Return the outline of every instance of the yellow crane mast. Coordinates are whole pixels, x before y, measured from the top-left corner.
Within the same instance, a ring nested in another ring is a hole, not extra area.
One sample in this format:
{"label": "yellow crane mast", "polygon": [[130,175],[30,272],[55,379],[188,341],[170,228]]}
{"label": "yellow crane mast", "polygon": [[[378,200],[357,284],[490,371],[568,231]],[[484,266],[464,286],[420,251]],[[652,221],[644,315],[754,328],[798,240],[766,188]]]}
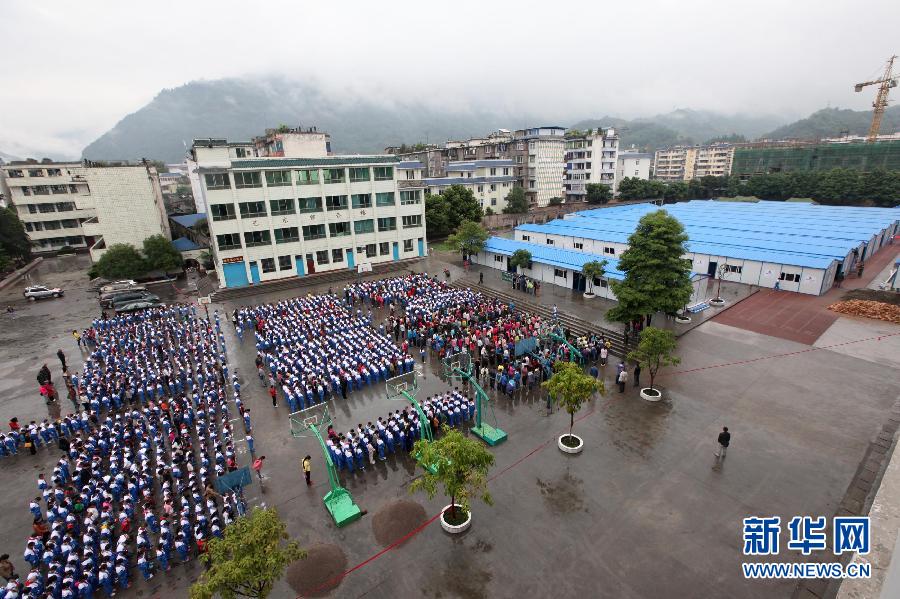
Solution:
{"label": "yellow crane mast", "polygon": [[855,91],[860,93],[866,86],[878,85],[878,91],[873,105],[874,109],[872,122],[867,137],[867,143],[876,142],[884,112],[888,105],[888,97],[890,88],[897,87],[899,77],[893,74],[893,64],[898,55],[894,55],[888,59],[884,73],[882,77],[878,79],[856,84]]}

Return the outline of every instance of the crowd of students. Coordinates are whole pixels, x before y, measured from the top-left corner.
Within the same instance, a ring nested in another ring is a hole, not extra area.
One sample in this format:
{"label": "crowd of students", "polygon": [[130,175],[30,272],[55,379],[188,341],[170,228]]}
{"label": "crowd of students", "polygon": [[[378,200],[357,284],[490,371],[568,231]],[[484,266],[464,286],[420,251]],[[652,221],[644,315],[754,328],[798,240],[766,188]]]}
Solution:
{"label": "crowd of students", "polygon": [[187,561],[203,550],[208,539],[218,536],[240,511],[240,499],[231,494],[224,497],[213,490],[212,480],[237,467],[227,388],[228,366],[218,316],[212,321],[197,318],[192,307],[170,307],[93,321],[83,372],[67,374],[81,401],[82,410],[52,423],[30,424],[37,449],[60,452],[51,474],[38,475],[36,495],[28,506],[33,530],[22,556],[32,569],[22,577],[13,572],[0,598],[89,598],[101,592],[108,596],[130,586],[134,564],[146,580],[157,571],[167,571],[175,560]]}

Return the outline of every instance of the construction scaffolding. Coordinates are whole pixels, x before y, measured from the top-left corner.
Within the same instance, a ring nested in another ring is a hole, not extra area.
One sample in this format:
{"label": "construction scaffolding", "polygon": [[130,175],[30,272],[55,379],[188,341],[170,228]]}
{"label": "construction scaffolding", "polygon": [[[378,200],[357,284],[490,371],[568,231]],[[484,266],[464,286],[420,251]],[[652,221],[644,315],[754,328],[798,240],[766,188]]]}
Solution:
{"label": "construction scaffolding", "polygon": [[736,148],[733,161],[732,174],[743,177],[781,172],[805,172],[824,171],[836,168],[841,168],[867,172],[877,169],[900,171],[900,141],[881,141],[874,143],[821,144],[795,147]]}

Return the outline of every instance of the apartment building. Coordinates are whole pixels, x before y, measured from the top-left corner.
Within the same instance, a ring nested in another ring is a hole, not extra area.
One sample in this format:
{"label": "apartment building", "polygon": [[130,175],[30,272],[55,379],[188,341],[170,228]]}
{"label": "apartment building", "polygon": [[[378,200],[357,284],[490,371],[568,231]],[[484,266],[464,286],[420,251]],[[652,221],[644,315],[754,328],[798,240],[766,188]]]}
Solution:
{"label": "apartment building", "polygon": [[666,181],[685,181],[705,176],[722,176],[731,174],[735,147],[728,144],[714,144],[709,146],[678,146],[657,150],[654,159],[654,178]]}
{"label": "apartment building", "polygon": [[55,251],[67,246],[74,248],[89,248],[92,260],[97,261],[109,246],[118,243],[127,243],[139,248],[147,237],[158,234],[170,237],[157,170],[149,164],[134,164],[102,165],[86,161],[82,163],[55,163],[19,162],[2,166],[10,191],[10,199],[24,225],[35,252]]}
{"label": "apartment building", "polygon": [[613,127],[605,130],[600,129],[582,134],[570,132],[565,139],[565,158],[564,185],[566,202],[584,201],[586,196],[586,185],[591,184],[606,184],[614,194],[617,186],[616,178],[619,138]]}
{"label": "apartment building", "polygon": [[277,157],[235,158],[231,144],[220,144],[214,153],[198,139],[192,151],[207,206],[216,267],[221,287],[234,287],[323,271],[356,267],[360,264],[390,261],[426,255],[422,169],[408,163],[402,170],[397,156],[382,155],[360,156]]}
{"label": "apartment building", "polygon": [[489,209],[493,212],[501,212],[506,206],[506,197],[516,183],[515,168],[515,161],[508,159],[483,159],[469,161],[449,162],[446,168],[446,176],[438,178],[425,178],[424,183],[429,194],[440,194],[451,185],[460,185],[469,189],[478,200],[483,210]]}
{"label": "apartment building", "polygon": [[654,158],[654,154],[634,151],[620,151],[618,155],[616,175],[616,187],[625,178],[634,178],[646,180],[650,179],[650,167]]}
{"label": "apartment building", "polygon": [[331,139],[328,133],[317,131],[316,127],[300,128],[280,127],[276,129],[266,129],[265,134],[254,138],[253,142],[258,156],[277,157],[318,157],[331,155]]}
{"label": "apartment building", "polygon": [[546,126],[519,130],[516,131],[509,152],[516,165],[518,182],[524,189],[526,197],[532,205],[547,206],[552,198],[565,198],[564,178],[565,162],[565,128],[558,126]]}

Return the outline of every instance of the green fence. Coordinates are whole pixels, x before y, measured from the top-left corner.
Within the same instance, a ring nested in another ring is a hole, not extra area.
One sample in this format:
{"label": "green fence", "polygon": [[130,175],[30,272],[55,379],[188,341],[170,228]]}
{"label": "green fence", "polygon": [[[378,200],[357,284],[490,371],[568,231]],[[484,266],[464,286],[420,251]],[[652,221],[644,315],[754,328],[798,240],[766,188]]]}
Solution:
{"label": "green fence", "polygon": [[747,176],[780,172],[801,172],[829,170],[835,168],[842,168],[868,172],[879,168],[894,171],[900,171],[900,140],[874,143],[826,144],[798,147],[751,148],[737,148],[734,155],[732,171],[732,175]]}

